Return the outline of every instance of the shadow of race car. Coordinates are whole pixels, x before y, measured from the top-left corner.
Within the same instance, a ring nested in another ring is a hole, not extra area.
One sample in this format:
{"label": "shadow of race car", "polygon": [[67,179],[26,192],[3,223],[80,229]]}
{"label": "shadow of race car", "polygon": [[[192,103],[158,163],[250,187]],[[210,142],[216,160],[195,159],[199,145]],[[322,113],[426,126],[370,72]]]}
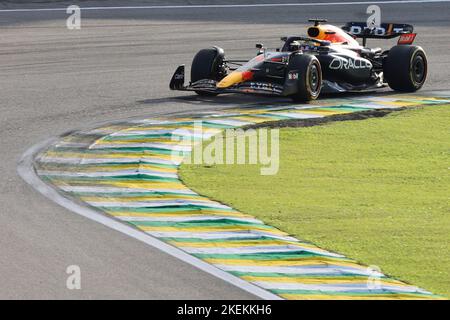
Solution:
{"label": "shadow of race car", "polygon": [[[296,101],[307,101],[317,99],[321,92],[360,92],[383,88],[387,86],[397,91],[412,92],[421,88],[427,77],[427,60],[425,52],[421,47],[412,45],[416,36],[412,25],[404,24],[384,23],[377,27],[368,27],[364,22],[350,22],[340,28],[326,23],[325,19],[309,19],[315,24],[307,29],[307,36],[291,36],[282,38],[283,46],[273,51],[269,51],[261,44],[257,44],[258,51],[256,56],[250,60],[226,60],[223,48],[215,47],[200,50],[194,57],[191,68],[191,81],[185,86],[185,65],[179,65],[171,80],[170,85],[171,90],[194,91],[201,96],[212,96],[223,93],[245,93],[264,94],[289,97]],[[367,39],[389,39],[399,37],[397,44],[389,50],[383,51],[379,48],[370,48],[366,46]],[[356,39],[362,38],[362,46]]]}

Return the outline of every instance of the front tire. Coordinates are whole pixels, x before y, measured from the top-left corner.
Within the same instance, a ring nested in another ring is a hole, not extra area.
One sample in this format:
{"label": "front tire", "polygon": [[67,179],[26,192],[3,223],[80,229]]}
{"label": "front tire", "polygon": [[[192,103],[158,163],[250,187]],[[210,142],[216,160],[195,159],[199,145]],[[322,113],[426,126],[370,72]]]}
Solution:
{"label": "front tire", "polygon": [[[191,68],[191,81],[194,82],[204,79],[209,79],[219,81],[223,78],[223,72],[222,72],[224,57],[224,53],[223,49],[216,47],[210,48],[201,50],[196,54],[193,60]],[[198,95],[205,96],[213,96],[217,95],[216,93],[204,91],[195,91]]]}
{"label": "front tire", "polygon": [[288,71],[287,77],[297,78],[297,92],[289,96],[296,102],[305,102],[317,99],[320,94],[322,86],[322,74],[320,62],[314,55],[297,54],[292,56],[289,62],[287,71]]}
{"label": "front tire", "polygon": [[397,45],[390,50],[386,59],[383,64],[383,69],[384,77],[390,87],[394,90],[404,92],[413,92],[419,90],[423,85],[427,76],[427,59],[424,51],[420,46],[402,45]]}

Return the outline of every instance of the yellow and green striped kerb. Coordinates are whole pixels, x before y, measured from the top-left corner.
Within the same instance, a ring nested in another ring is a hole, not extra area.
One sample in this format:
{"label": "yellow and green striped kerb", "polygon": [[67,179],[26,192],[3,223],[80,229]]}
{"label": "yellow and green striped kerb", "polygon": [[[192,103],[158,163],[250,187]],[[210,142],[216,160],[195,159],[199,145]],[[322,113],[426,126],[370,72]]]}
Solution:
{"label": "yellow and green striped kerb", "polygon": [[[211,200],[192,191],[179,180],[177,169],[184,158],[171,156],[174,149],[190,152],[191,145],[181,145],[173,141],[173,135],[194,135],[195,121],[202,121],[203,134],[209,137],[229,128],[236,128],[257,123],[286,119],[304,119],[376,109],[445,104],[450,104],[450,94],[434,93],[430,95],[391,95],[325,100],[306,105],[248,106],[192,116],[157,118],[125,121],[67,135],[36,156],[34,167],[39,177],[69,198],[75,199],[133,226],[202,260],[285,299],[437,299],[442,298],[425,290],[386,276],[337,253],[331,252],[295,238],[249,215],[239,212],[228,206]],[[377,286],[370,286],[373,277],[377,277]]]}

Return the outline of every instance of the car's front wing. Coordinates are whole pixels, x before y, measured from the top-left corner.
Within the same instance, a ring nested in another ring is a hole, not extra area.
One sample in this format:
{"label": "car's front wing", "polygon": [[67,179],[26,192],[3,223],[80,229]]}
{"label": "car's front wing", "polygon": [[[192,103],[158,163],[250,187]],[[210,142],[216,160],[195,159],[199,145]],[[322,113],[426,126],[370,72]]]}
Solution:
{"label": "car's front wing", "polygon": [[217,88],[217,81],[208,79],[204,79],[185,85],[185,69],[184,65],[180,65],[177,69],[172,78],[170,85],[170,90],[189,91],[202,91],[220,94],[221,93],[245,93],[262,94],[282,96],[285,91],[283,85],[269,82],[251,81],[242,82],[226,88]]}

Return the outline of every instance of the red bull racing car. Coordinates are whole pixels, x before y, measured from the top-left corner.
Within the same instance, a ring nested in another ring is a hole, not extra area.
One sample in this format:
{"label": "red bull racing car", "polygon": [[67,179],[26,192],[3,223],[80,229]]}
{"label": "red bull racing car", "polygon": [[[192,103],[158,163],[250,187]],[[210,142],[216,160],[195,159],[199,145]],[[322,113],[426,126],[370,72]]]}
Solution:
{"label": "red bull racing car", "polygon": [[[326,23],[325,19],[309,19],[315,24],[307,29],[307,36],[292,36],[280,38],[284,43],[282,47],[272,51],[266,50],[261,44],[257,44],[258,54],[250,60],[226,60],[223,48],[215,47],[201,50],[194,57],[191,68],[191,79],[188,85],[185,84],[185,66],[180,64],[170,81],[170,90],[195,91],[198,95],[211,96],[223,93],[252,93],[291,97],[295,101],[307,101],[317,99],[321,92],[348,92],[369,91],[387,86],[397,91],[412,92],[421,88],[427,78],[427,60],[425,52],[421,47],[412,45],[416,35],[413,31],[413,26],[406,24],[383,23],[378,27],[368,27],[366,23],[350,22],[341,28]],[[397,45],[383,52],[380,48],[366,48],[367,38],[388,39],[399,37]],[[362,38],[362,45],[355,39]]]}

